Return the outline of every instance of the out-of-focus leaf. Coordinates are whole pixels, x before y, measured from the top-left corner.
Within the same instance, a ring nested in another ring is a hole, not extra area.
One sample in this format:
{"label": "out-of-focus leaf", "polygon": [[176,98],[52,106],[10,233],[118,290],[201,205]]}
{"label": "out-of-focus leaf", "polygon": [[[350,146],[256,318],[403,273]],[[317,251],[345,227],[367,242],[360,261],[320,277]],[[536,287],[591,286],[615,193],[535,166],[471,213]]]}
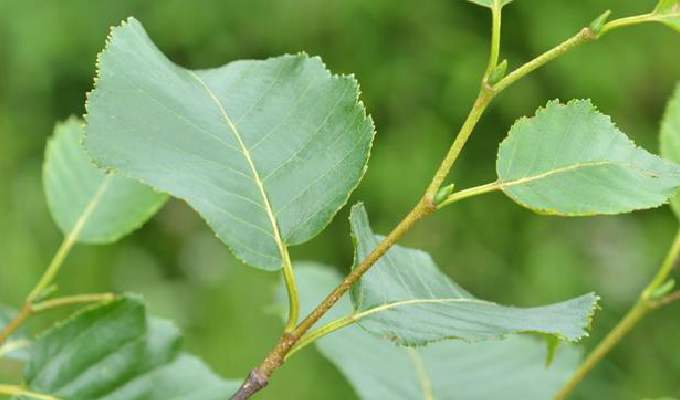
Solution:
{"label": "out-of-focus leaf", "polygon": [[497,3],[498,6],[502,7],[512,2],[514,0],[467,0],[475,4],[486,7],[492,8]]}
{"label": "out-of-focus leaf", "polygon": [[[529,332],[551,334],[564,340],[575,341],[586,335],[592,315],[596,308],[598,298],[593,292],[564,302],[533,308],[518,308],[505,306],[475,298],[444,275],[428,254],[422,251],[398,246],[394,246],[371,268],[353,288],[352,297],[357,321],[365,329],[403,344],[416,345],[447,339],[462,339],[468,341],[496,339],[508,334]],[[350,219],[356,250],[356,263],[364,259],[378,244],[383,238],[372,233],[366,211],[361,203],[352,208]]]}
{"label": "out-of-focus leaf", "polygon": [[496,169],[501,187],[506,194],[520,204],[540,213],[570,216],[625,213],[638,209],[656,207],[666,202],[680,185],[680,166],[665,160],[638,147],[610,121],[609,117],[598,112],[588,100],[575,100],[563,105],[556,101],[549,102],[545,108],[539,109],[534,117],[517,121],[511,129],[508,136],[500,145]]}
{"label": "out-of-focus leaf", "polygon": [[660,21],[665,24],[674,29],[680,31],[680,0],[660,0],[654,10],[654,14],[656,14]]}
{"label": "out-of-focus leaf", "polygon": [[192,71],[176,66],[157,49],[137,20],[130,18],[120,26],[113,28],[108,44],[99,57],[98,79],[87,103],[85,144],[97,163],[120,171],[185,200],[202,215],[234,254],[250,265],[269,270],[280,269],[285,246],[303,243],[320,232],[343,205],[364,174],[374,133],[373,123],[358,100],[358,84],[352,76],[335,76],[328,71],[320,59],[302,54],[285,56],[259,61],[236,61],[216,69]]}
{"label": "out-of-focus leaf", "polygon": [[[366,400],[462,399],[471,400],[506,399],[547,400],[558,390],[578,364],[581,353],[572,346],[562,346],[557,351],[553,363],[546,368],[546,347],[543,341],[527,336],[513,336],[504,340],[484,343],[442,342],[416,348],[403,347],[370,334],[354,325],[320,339],[316,344],[318,348],[331,362],[335,364],[352,385],[360,398]],[[309,265],[296,269],[302,296],[303,309],[308,310],[320,301],[334,287],[340,282],[340,277],[330,268]],[[353,312],[349,301],[345,296],[322,322]]]}
{"label": "out-of-focus leaf", "polygon": [[81,145],[83,123],[79,119],[71,118],[56,125],[54,133],[47,145],[43,170],[43,184],[50,211],[57,224],[64,233],[68,234],[82,224],[78,239],[83,242],[100,243],[113,242],[146,222],[164,203],[167,197],[134,180],[101,170],[92,163]]}
{"label": "out-of-focus leaf", "polygon": [[85,311],[58,325],[39,338],[31,348],[31,358],[25,373],[25,380],[31,391],[49,394],[60,398],[72,400],[157,400],[180,399],[205,400],[224,400],[238,387],[238,383],[227,381],[217,377],[197,359],[179,353],[181,337],[176,328],[169,322],[151,318],[147,319],[144,306],[139,300],[127,297]]}
{"label": "out-of-focus leaf", "polygon": [[[30,344],[25,334],[20,330],[11,335],[0,347],[0,359],[7,358],[19,361],[26,361],[28,357],[27,349]],[[16,314],[16,312],[7,307],[0,305],[0,330],[7,326]]]}
{"label": "out-of-focus leaf", "polygon": [[[666,158],[675,162],[680,162],[680,82],[676,87],[674,92],[668,103],[661,123],[660,138],[660,147],[661,155]],[[671,206],[676,215],[680,216],[680,193],[676,193],[671,199]]]}

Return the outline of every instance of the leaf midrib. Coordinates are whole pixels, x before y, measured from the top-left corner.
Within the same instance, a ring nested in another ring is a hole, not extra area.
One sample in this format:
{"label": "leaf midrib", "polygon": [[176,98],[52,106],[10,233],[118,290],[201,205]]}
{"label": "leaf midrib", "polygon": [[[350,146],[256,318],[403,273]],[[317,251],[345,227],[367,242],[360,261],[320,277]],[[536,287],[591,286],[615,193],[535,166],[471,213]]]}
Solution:
{"label": "leaf midrib", "polygon": [[245,145],[241,135],[222,103],[216,95],[210,88],[205,81],[198,76],[194,71],[186,70],[204,89],[211,99],[217,106],[223,118],[230,130],[237,140],[241,152],[245,158],[253,175],[253,179],[259,191],[263,204],[271,225],[275,241],[281,257],[282,262],[288,258],[288,253],[287,248],[282,239],[278,225],[275,218],[274,213],[264,187],[263,182],[257,170],[249,151]]}
{"label": "leaf midrib", "polygon": [[612,165],[615,166],[620,166],[629,167],[638,171],[643,174],[651,176],[657,176],[657,174],[648,172],[648,171],[635,165],[627,163],[612,161],[595,161],[593,162],[578,163],[571,165],[561,167],[542,173],[536,175],[532,175],[507,181],[499,181],[498,185],[504,189],[510,187],[524,184],[543,179],[551,176],[560,174],[583,168]]}
{"label": "leaf midrib", "polygon": [[439,299],[414,299],[391,302],[387,303],[353,314],[353,319],[357,321],[373,314],[378,313],[402,306],[426,304],[438,304],[461,303],[483,304],[488,305],[498,305],[497,303],[473,298],[443,298]]}

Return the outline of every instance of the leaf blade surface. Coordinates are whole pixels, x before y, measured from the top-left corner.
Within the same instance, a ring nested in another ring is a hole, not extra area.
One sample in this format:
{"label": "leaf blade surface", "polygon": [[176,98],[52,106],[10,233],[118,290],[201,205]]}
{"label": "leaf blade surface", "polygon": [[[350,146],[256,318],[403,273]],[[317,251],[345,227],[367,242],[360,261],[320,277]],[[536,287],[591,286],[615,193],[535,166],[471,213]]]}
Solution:
{"label": "leaf blade surface", "polygon": [[510,197],[521,205],[543,214],[570,216],[584,216],[602,214],[619,214],[638,209],[657,207],[665,203],[680,184],[680,166],[665,160],[638,147],[616,128],[608,117],[598,112],[588,100],[577,100],[564,104],[554,101],[548,103],[546,107],[538,110],[534,117],[517,121],[499,148],[496,168],[501,189]]}
{"label": "leaf blade surface", "polygon": [[[449,339],[459,339],[470,341],[498,339],[508,334],[533,332],[554,335],[564,340],[577,341],[587,335],[587,329],[597,305],[598,297],[592,293],[559,303],[531,308],[516,308],[478,299],[463,289],[441,272],[430,256],[424,252],[395,245],[372,267],[352,289],[352,299],[358,324],[368,331],[406,345],[419,345]],[[352,208],[350,219],[356,250],[355,264],[366,257],[383,238],[372,233],[365,208],[360,204]]]}
{"label": "leaf blade surface", "polygon": [[[126,297],[109,303],[88,309],[57,325],[38,338],[31,348],[30,360],[25,372],[25,380],[32,391],[72,400],[164,400],[171,399],[213,400],[224,399],[238,387],[238,382],[225,380],[217,377],[198,359],[180,352],[181,336],[174,325],[166,321],[147,317],[143,303],[135,298]],[[201,388],[192,387],[193,383],[201,384]]]}
{"label": "leaf blade surface", "polygon": [[[544,343],[531,337],[515,336],[496,342],[473,343],[446,341],[415,348],[403,347],[369,334],[359,327],[350,326],[320,339],[315,343],[320,352],[341,371],[362,400],[375,400],[454,399],[459,398],[468,400],[509,399],[543,400],[552,397],[579,363],[580,351],[572,346],[560,346],[550,367],[545,365],[547,350]],[[307,265],[296,268],[301,291],[303,308],[309,310],[340,282],[341,278],[332,268],[315,265]],[[330,312],[333,319],[351,313],[353,309],[348,298],[344,296]]]}
{"label": "leaf blade surface", "polygon": [[110,40],[99,59],[99,79],[87,102],[86,146],[98,163],[120,170],[186,201],[203,216],[216,233],[240,259],[253,266],[270,270],[280,269],[286,247],[308,241],[326,226],[363,176],[374,133],[373,124],[358,99],[358,85],[352,76],[332,76],[320,60],[302,55],[288,55],[261,61],[253,60],[236,61],[219,68],[192,71],[175,65],[157,49],[138,21],[131,18],[122,25],[113,29]]}
{"label": "leaf blade surface", "polygon": [[43,170],[43,185],[49,208],[52,216],[64,234],[68,235],[76,229],[80,229],[77,235],[77,241],[91,243],[109,243],[117,240],[140,226],[156,213],[165,202],[168,197],[132,179],[101,170],[93,165],[81,145],[83,128],[81,121],[73,117],[56,125],[54,133],[47,145]]}

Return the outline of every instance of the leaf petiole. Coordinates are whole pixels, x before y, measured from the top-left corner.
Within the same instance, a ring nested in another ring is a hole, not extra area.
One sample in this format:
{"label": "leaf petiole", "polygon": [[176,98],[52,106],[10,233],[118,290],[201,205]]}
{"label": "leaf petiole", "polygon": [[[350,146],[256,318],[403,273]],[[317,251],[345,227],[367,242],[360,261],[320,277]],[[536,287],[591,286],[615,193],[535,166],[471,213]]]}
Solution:
{"label": "leaf petiole", "polygon": [[502,9],[501,0],[494,0],[493,4],[491,8],[492,14],[492,28],[490,52],[489,62],[484,75],[484,82],[487,81],[491,73],[497,67],[500,53],[501,23],[502,19],[501,17]]}
{"label": "leaf petiole", "polygon": [[496,181],[496,182],[491,183],[469,188],[461,190],[450,195],[437,206],[438,209],[445,207],[463,199],[484,194],[498,190],[502,188],[501,182]]}

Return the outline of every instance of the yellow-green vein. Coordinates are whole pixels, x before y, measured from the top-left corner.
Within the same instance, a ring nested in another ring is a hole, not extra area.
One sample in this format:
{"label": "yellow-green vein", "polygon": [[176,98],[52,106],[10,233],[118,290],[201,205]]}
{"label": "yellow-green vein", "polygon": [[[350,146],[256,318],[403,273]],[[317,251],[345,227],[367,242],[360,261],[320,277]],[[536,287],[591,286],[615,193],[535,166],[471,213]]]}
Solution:
{"label": "yellow-green vein", "polygon": [[240,149],[248,164],[262,199],[264,207],[271,224],[274,238],[281,257],[284,280],[287,289],[289,300],[289,314],[288,321],[286,325],[286,332],[292,331],[296,326],[299,314],[299,296],[297,290],[292,264],[287,247],[283,241],[273,210],[266,192],[261,178],[248,149],[245,144],[239,131],[219,99],[206,83],[192,70],[187,72],[201,85],[218,108],[227,125],[239,144]]}

